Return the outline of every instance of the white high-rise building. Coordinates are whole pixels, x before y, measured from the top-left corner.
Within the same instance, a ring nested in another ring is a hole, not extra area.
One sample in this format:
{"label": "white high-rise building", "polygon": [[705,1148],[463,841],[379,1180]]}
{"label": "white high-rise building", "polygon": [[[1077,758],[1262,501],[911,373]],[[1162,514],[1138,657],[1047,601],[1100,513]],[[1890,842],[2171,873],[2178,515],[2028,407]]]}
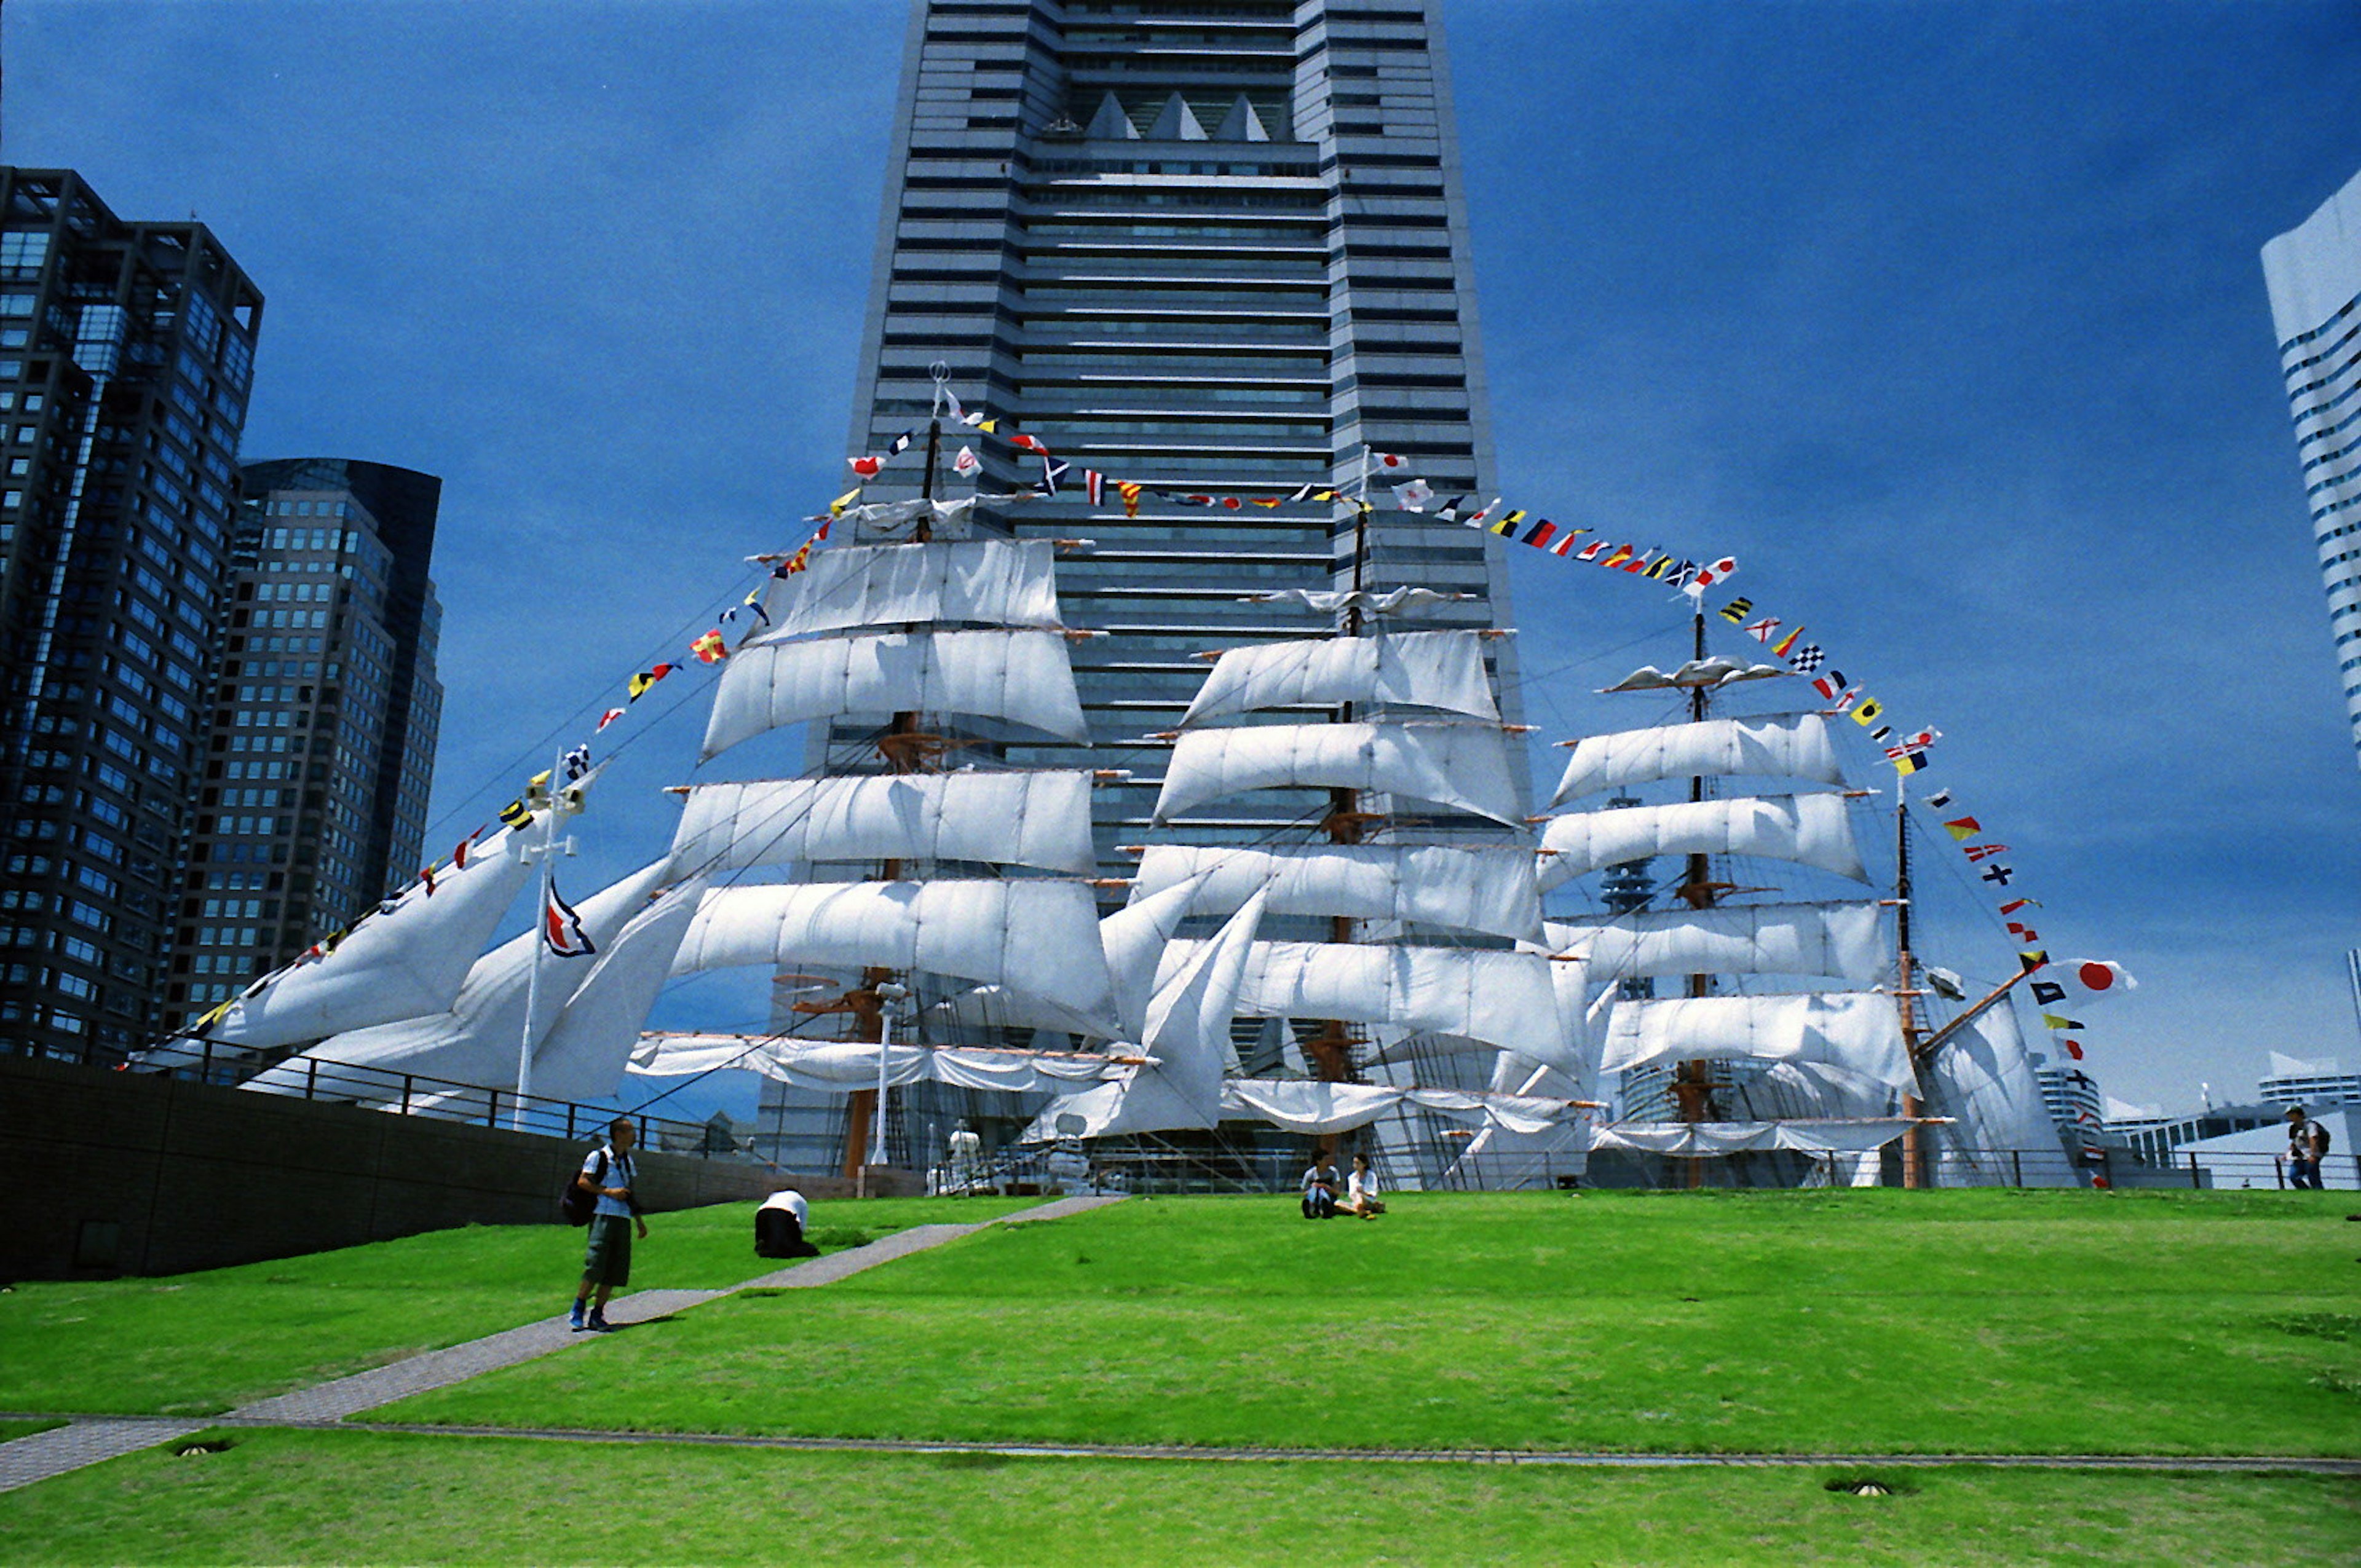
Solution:
{"label": "white high-rise building", "polygon": [[2330,607],[2332,636],[2357,755],[2361,758],[2361,174],[2357,174],[2300,226],[2269,241],[2260,252],[2297,432],[2299,456]]}

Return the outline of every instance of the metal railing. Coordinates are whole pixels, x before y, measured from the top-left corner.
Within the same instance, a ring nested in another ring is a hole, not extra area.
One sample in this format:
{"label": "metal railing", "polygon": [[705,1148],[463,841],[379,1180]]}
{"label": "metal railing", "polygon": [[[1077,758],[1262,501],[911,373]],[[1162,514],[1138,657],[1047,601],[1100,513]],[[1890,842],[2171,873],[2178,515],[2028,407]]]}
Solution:
{"label": "metal railing", "polygon": [[744,1148],[718,1140],[708,1124],[543,1096],[520,1096],[512,1090],[304,1056],[275,1063],[260,1061],[245,1052],[216,1048],[212,1041],[191,1041],[161,1069],[172,1076],[248,1091],[315,1102],[350,1104],[405,1116],[416,1116],[584,1142],[601,1135],[618,1116],[628,1116],[634,1125],[640,1148],[708,1157],[752,1159]]}

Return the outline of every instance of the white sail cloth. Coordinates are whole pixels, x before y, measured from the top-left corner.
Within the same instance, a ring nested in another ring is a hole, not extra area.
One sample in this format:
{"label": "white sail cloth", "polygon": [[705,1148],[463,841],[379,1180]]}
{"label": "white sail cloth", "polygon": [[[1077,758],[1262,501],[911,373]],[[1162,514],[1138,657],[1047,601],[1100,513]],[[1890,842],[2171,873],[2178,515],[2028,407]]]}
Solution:
{"label": "white sail cloth", "polygon": [[1159,826],[1198,806],[1255,789],[1293,786],[1347,788],[1407,796],[1516,825],[1521,819],[1505,733],[1490,724],[1350,724],[1260,725],[1183,732],[1175,746],[1153,815]]}
{"label": "white sail cloth", "polygon": [[873,965],[962,978],[988,984],[1014,984],[1101,1024],[1101,1034],[1118,1031],[1093,898],[1088,887],[1074,882],[943,880],[728,887],[707,893],[675,960],[675,973],[737,966],[861,968]]}
{"label": "white sail cloth", "polygon": [[1313,610],[1334,614],[1357,609],[1370,614],[1411,616],[1425,613],[1444,605],[1476,599],[1475,594],[1440,591],[1421,587],[1406,586],[1386,590],[1322,590],[1299,588],[1268,591],[1248,596],[1250,603],[1298,602]]}
{"label": "white sail cloth", "polygon": [[1184,728],[1257,709],[1346,703],[1410,704],[1497,720],[1499,716],[1484,666],[1481,631],[1446,630],[1290,641],[1253,645],[1224,652],[1180,722]]}
{"label": "white sail cloth", "polygon": [[1718,654],[1702,660],[1688,661],[1668,673],[1646,664],[1603,691],[1618,692],[1701,687],[1711,689],[1739,682],[1780,677],[1794,673],[1786,667],[1760,663],[1744,664]]}
{"label": "white sail cloth", "polygon": [[[352,1073],[322,1070],[311,1087],[331,1098],[368,1101],[399,1098],[402,1074],[473,1085],[514,1085],[526,1026],[526,1007],[532,967],[540,957],[539,1005],[532,1023],[536,1053],[565,1003],[592,970],[590,961],[546,955],[538,931],[530,929],[476,959],[445,1012],[336,1034],[240,1086],[258,1092],[303,1093],[315,1062],[361,1069]],[[575,910],[583,933],[596,951],[604,952],[662,886],[669,868],[661,860],[577,903]]]}
{"label": "white sail cloth", "polygon": [[1547,940],[1554,951],[1582,953],[1601,982],[1634,977],[1702,973],[1828,975],[1864,986],[1875,982],[1887,966],[1879,940],[1880,908],[1873,903],[1813,904],[1797,903],[1644,911],[1596,922],[1548,923]]}
{"label": "white sail cloth", "polygon": [[1785,777],[1841,785],[1844,777],[1825,719],[1816,713],[1708,720],[1592,736],[1575,741],[1565,771],[1549,803],[1551,806],[1609,788],[1686,775]]}
{"label": "white sail cloth", "polygon": [[441,1014],[450,1007],[505,913],[532,874],[522,849],[539,839],[541,816],[522,832],[503,830],[476,848],[467,867],[436,877],[431,895],[423,883],[412,886],[392,906],[364,917],[324,958],[298,962],[231,1005],[206,1035],[218,1047],[257,1050],[318,1039],[342,1032]]}
{"label": "white sail cloth", "polygon": [[[1240,988],[1237,1011],[1246,1015],[1320,1019],[1389,1025],[1480,1040],[1542,1063],[1573,1069],[1578,1060],[1561,1026],[1548,959],[1537,953],[1337,943],[1256,942]],[[1160,975],[1169,977],[1192,958],[1202,942],[1181,938],[1170,945]]]}
{"label": "white sail cloth", "polygon": [[[725,1068],[742,1069],[792,1087],[826,1093],[848,1093],[877,1087],[880,1046],[871,1042],[758,1037],[724,1034],[653,1032],[642,1035],[631,1058],[630,1071],[636,1076],[665,1077],[689,1076]],[[1067,1092],[1077,1083],[1093,1081],[1126,1069],[1109,1058],[1083,1055],[898,1044],[884,1048],[887,1087],[936,1080],[961,1088],[1016,1092]]]}
{"label": "white sail cloth", "polygon": [[1542,935],[1533,855],[1516,846],[1398,846],[1341,845],[1268,850],[1159,845],[1146,849],[1131,888],[1135,902],[1201,875],[1204,878],[1191,905],[1199,913],[1228,913],[1268,886],[1273,914],[1330,916],[1378,921],[1414,922],[1522,939],[1538,939]]}
{"label": "white sail cloth", "polygon": [[1754,1150],[1779,1149],[1816,1152],[1860,1152],[1878,1148],[1903,1135],[1913,1124],[1905,1118],[1852,1119],[1731,1123],[1609,1123],[1593,1128],[1591,1150],[1614,1149],[1642,1153],[1695,1157],[1723,1156]]}
{"label": "white sail cloth", "polygon": [[900,626],[909,623],[978,622],[999,626],[1054,629],[1060,626],[1051,543],[976,540],[964,543],[841,546],[812,555],[803,573],[769,581],[763,602],[769,627],[747,640],[747,647],[842,629]]}
{"label": "white sail cloth", "polygon": [[603,948],[534,1048],[531,1090],[535,1096],[569,1101],[598,1100],[613,1093],[621,1080],[643,1026],[672,971],[678,948],[697,912],[704,891],[699,878],[673,886],[634,918]]}
{"label": "white sail cloth", "polygon": [[909,711],[999,718],[1076,741],[1089,739],[1062,638],[1058,632],[1036,630],[972,630],[864,635],[746,646],[729,657],[721,669],[700,757],[708,760],[748,739],[783,726],[850,715],[883,715]]}
{"label": "white sail cloth", "polygon": [[1415,1107],[1466,1124],[1481,1124],[1489,1120],[1518,1133],[1535,1134],[1583,1113],[1564,1101],[1439,1089],[1413,1089],[1302,1080],[1233,1079],[1224,1085],[1224,1113],[1253,1116],[1293,1132],[1317,1135],[1351,1130],[1400,1108]]}
{"label": "white sail cloth", "polygon": [[965,773],[852,776],[699,785],[690,791],[674,839],[673,863],[684,872],[728,872],[752,866],[901,858],[1020,864],[1080,875],[1091,875],[1095,864],[1091,833],[1090,775],[1081,772]]}
{"label": "white sail cloth", "polygon": [[913,498],[898,500],[867,503],[850,509],[838,522],[860,541],[889,541],[911,537],[920,519],[928,521],[932,540],[937,543],[965,539],[972,531],[975,503],[983,497],[969,496],[947,499]]}
{"label": "white sail cloth", "polygon": [[[2071,1185],[2071,1169],[2056,1157],[2061,1141],[2044,1102],[2012,1003],[2004,1000],[1953,1032],[1929,1057],[1925,1072],[1930,1108],[1956,1121],[1939,1131],[1940,1165],[1949,1177],[1962,1185],[2015,1183]],[[2036,1152],[2046,1157],[2011,1160],[2007,1151]]]}
{"label": "white sail cloth", "polygon": [[1087,1016],[1014,985],[985,985],[955,996],[929,1010],[929,1017],[945,1025],[1044,1030],[1137,1041],[1145,1036],[1148,1005],[1155,991],[1159,962],[1191,907],[1193,883],[1177,885],[1120,909],[1100,920],[1100,939],[1106,958],[1120,1032],[1111,1035],[1105,1017]]}
{"label": "white sail cloth", "polygon": [[1751,997],[1741,996],[1617,1002],[1609,1016],[1601,1064],[1603,1070],[1620,1071],[1655,1064],[1696,1059],[1788,1061],[1832,1064],[1905,1092],[1916,1093],[1916,1085],[1893,998],[1873,993],[1837,992]]}
{"label": "white sail cloth", "polygon": [[1539,883],[1544,892],[1596,869],[1661,855],[1722,853],[1791,861],[1860,881],[1867,881],[1841,795],[1828,794],[1785,796],[1743,796],[1731,799],[1573,813],[1551,818],[1543,829]]}
{"label": "white sail cloth", "polygon": [[1159,986],[1149,1007],[1144,1036],[1148,1061],[1132,1069],[1125,1078],[1052,1103],[1036,1119],[1034,1137],[1103,1136],[1184,1128],[1208,1129],[1216,1125],[1223,1112],[1223,1071],[1231,1056],[1230,1027],[1255,933],[1268,901],[1258,894],[1234,914],[1213,938],[1202,943],[1168,981]]}

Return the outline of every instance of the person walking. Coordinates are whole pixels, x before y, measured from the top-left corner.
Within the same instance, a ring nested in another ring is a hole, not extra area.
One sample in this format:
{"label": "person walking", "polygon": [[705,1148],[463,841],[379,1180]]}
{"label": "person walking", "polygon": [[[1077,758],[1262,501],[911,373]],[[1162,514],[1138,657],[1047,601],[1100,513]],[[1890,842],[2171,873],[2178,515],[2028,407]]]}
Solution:
{"label": "person walking", "polygon": [[2299,1190],[2323,1190],[2321,1172],[2322,1163],[2330,1147],[2330,1135],[2326,1128],[2310,1117],[2304,1106],[2298,1105],[2290,1107],[2286,1114],[2290,1143],[2288,1157],[2291,1184]]}
{"label": "person walking", "polygon": [[609,1332],[604,1310],[613,1289],[628,1283],[633,1232],[642,1239],[648,1232],[635,1196],[636,1169],[631,1152],[635,1137],[635,1126],[628,1117],[619,1116],[609,1124],[608,1142],[587,1157],[576,1180],[578,1189],[596,1197],[596,1205],[589,1222],[583,1276],[568,1315],[573,1331]]}

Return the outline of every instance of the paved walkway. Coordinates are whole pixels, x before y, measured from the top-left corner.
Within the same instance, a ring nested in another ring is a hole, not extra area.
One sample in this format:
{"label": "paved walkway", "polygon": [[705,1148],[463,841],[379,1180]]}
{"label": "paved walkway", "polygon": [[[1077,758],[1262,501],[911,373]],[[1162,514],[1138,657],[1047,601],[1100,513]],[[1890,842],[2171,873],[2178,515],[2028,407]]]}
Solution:
{"label": "paved walkway", "polygon": [[[383,1405],[564,1350],[598,1336],[575,1333],[561,1315],[317,1386],[240,1406],[223,1416],[203,1420],[158,1418],[69,1417],[70,1425],[0,1444],[0,1493],[220,1425],[325,1426]],[[995,1224],[1058,1219],[1121,1201],[1117,1196],[1060,1199],[991,1222],[912,1226],[863,1246],[804,1261],[726,1288],[707,1290],[646,1290],[610,1300],[607,1314],[620,1328],[644,1323],[744,1289],[821,1287]]]}

